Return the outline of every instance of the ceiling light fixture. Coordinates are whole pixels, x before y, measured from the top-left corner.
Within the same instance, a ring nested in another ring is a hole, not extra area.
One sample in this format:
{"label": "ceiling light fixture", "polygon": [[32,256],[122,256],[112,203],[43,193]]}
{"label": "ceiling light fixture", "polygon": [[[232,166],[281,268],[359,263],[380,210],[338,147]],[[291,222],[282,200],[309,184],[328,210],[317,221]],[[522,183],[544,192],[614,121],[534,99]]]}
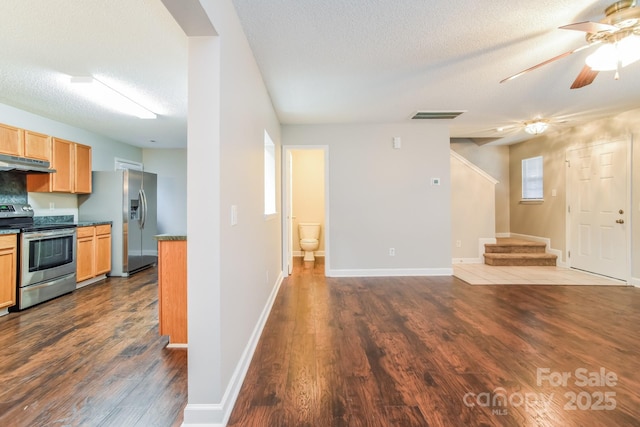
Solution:
{"label": "ceiling light fixture", "polygon": [[592,54],[586,58],[586,64],[592,69],[596,71],[612,71],[617,70],[619,65],[623,67],[640,60],[640,36],[631,34],[614,43],[607,43],[602,45]]}
{"label": "ceiling light fixture", "polygon": [[117,111],[144,119],[156,119],[158,115],[145,108],[108,86],[92,77],[71,77],[70,82],[72,87],[80,92],[86,97],[94,101]]}
{"label": "ceiling light fixture", "polygon": [[526,121],[524,130],[528,133],[533,135],[537,135],[542,133],[547,129],[548,125],[547,121],[545,120],[535,120],[531,122],[527,122]]}

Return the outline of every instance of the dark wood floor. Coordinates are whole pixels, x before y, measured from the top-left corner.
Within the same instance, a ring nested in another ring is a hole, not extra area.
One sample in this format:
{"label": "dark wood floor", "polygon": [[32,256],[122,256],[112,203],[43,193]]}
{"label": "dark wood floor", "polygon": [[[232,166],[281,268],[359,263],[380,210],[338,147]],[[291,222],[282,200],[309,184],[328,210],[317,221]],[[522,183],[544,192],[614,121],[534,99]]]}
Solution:
{"label": "dark wood floor", "polygon": [[[284,281],[256,351],[228,425],[235,426],[605,426],[640,426],[640,288],[577,286],[471,286],[453,277],[359,278],[324,279],[321,264],[314,269],[295,268],[294,275]],[[538,370],[547,368],[551,378],[570,373],[565,384],[551,384],[545,370],[538,385]],[[600,369],[605,369],[608,383],[601,384]],[[584,375],[599,384],[582,385]]]}
{"label": "dark wood floor", "polygon": [[180,426],[187,397],[187,354],[185,349],[166,349],[167,338],[158,336],[157,294],[157,275],[154,267],[127,278],[114,278],[91,285],[19,313],[12,313],[0,319],[0,426],[24,427],[53,426],[159,426]]}

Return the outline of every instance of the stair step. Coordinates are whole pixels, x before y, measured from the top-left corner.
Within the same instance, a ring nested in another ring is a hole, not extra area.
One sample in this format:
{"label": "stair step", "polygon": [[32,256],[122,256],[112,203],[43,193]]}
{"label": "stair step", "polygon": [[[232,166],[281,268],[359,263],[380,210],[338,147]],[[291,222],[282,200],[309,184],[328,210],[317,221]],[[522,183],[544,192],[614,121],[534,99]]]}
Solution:
{"label": "stair step", "polygon": [[496,266],[556,266],[557,255],[546,253],[484,253],[485,264]]}
{"label": "stair step", "polygon": [[485,244],[485,252],[490,253],[546,253],[546,244],[541,242],[537,242],[518,239],[505,238],[497,239],[497,243],[491,244]]}

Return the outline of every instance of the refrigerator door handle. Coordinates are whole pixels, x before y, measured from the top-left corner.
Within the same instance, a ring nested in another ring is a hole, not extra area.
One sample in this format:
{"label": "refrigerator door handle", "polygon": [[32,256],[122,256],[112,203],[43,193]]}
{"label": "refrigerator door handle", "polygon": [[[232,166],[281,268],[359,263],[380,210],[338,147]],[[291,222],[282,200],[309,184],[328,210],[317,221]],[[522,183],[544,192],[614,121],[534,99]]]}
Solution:
{"label": "refrigerator door handle", "polygon": [[141,211],[139,222],[140,228],[143,229],[146,221],[147,206],[146,203],[146,196],[143,189],[139,189],[139,195]]}

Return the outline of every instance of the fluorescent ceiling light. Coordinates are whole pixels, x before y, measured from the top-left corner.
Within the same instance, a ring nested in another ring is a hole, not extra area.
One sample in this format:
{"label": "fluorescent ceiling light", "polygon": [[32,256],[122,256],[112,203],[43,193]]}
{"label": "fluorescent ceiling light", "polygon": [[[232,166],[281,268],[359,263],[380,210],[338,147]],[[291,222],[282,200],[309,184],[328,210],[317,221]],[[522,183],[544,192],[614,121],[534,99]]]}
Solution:
{"label": "fluorescent ceiling light", "polygon": [[101,82],[91,77],[71,77],[70,81],[73,87],[81,92],[85,96],[95,102],[120,112],[138,117],[142,119],[156,119],[157,115]]}

